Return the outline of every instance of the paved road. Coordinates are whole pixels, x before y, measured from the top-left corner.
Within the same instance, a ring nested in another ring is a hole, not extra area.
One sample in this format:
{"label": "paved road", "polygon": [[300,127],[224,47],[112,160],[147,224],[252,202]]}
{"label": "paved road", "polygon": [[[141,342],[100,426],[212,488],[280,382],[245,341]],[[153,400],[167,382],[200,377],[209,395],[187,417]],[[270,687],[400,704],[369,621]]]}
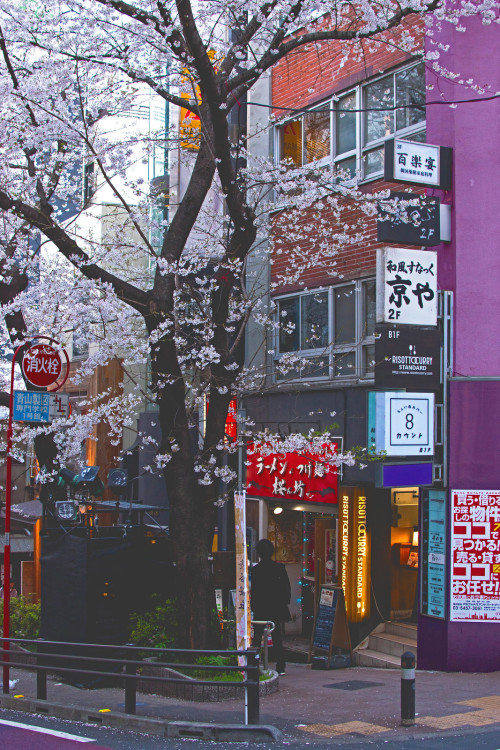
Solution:
{"label": "paved road", "polygon": [[23,721],[5,719],[0,716],[0,747],[10,750],[75,750],[89,744],[96,750],[108,750],[97,745],[95,739],[86,737],[80,734],[72,734],[69,730],[64,731],[54,726],[37,726],[36,719],[29,718],[27,723],[23,716]]}
{"label": "paved road", "polygon": [[39,716],[33,716],[18,712],[0,710],[0,747],[10,750],[82,750],[87,747],[91,750],[218,750],[248,750],[254,747],[258,750],[326,750],[330,748],[352,748],[356,750],[500,750],[500,728],[470,729],[466,731],[429,734],[391,740],[375,739],[352,735],[326,739],[306,738],[299,741],[288,739],[274,743],[254,743],[238,742],[217,743],[200,740],[170,740],[157,736],[140,734]]}

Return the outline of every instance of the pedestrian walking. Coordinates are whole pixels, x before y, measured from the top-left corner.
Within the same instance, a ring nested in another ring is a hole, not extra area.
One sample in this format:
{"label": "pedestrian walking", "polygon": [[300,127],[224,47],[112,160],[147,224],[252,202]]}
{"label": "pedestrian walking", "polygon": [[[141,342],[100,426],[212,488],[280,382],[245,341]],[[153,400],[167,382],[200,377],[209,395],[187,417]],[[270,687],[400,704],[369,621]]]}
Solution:
{"label": "pedestrian walking", "polygon": [[[261,561],[251,569],[251,606],[254,620],[272,621],[275,626],[272,632],[272,638],[276,661],[277,672],[281,675],[285,674],[285,664],[283,644],[283,624],[291,620],[289,608],[291,593],[290,583],[284,564],[273,561],[274,545],[267,539],[261,539],[255,547]],[[254,625],[254,636],[252,642],[252,646],[260,648],[265,625]]]}

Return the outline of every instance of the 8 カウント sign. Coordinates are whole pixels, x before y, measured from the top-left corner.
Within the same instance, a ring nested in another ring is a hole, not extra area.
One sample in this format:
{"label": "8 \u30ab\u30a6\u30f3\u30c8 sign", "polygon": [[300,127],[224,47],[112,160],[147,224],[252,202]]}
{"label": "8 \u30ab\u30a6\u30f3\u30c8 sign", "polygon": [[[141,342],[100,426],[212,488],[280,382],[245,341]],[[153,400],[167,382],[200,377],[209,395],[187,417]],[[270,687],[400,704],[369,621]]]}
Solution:
{"label": "8 \u30ab\u30a6\u30f3\u30c8 sign", "polygon": [[56,382],[62,371],[62,362],[58,351],[52,346],[45,344],[36,344],[28,349],[25,353],[22,360],[22,371],[27,380],[33,385],[40,387],[46,387]]}

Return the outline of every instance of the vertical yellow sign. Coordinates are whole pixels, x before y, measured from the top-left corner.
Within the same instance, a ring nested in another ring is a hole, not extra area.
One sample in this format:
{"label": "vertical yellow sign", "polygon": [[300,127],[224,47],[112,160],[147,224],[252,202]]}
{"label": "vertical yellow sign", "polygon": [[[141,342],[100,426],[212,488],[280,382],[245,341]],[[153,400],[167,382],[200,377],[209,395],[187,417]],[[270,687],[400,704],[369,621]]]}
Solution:
{"label": "vertical yellow sign", "polygon": [[358,622],[368,618],[370,609],[370,577],[369,536],[366,523],[366,495],[362,488],[345,487],[339,493],[340,575],[339,579],[344,592],[348,619],[352,622]]}

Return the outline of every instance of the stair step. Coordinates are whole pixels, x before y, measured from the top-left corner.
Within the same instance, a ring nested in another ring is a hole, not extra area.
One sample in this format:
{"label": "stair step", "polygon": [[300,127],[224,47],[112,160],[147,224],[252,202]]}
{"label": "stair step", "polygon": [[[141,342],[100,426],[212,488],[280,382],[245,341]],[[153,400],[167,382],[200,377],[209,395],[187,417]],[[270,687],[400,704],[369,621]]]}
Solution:
{"label": "stair step", "polygon": [[416,641],[417,635],[417,626],[409,623],[390,622],[386,622],[384,625],[385,632],[405,637],[407,636]]}
{"label": "stair step", "polygon": [[399,658],[405,651],[411,651],[416,654],[417,648],[417,642],[415,639],[401,636],[385,632],[379,632],[370,634],[368,644],[370,649],[379,652],[392,655]]}
{"label": "stair step", "polygon": [[367,648],[354,652],[355,656],[355,661],[358,666],[392,669],[400,669],[401,665],[401,659],[390,654],[386,654]]}

